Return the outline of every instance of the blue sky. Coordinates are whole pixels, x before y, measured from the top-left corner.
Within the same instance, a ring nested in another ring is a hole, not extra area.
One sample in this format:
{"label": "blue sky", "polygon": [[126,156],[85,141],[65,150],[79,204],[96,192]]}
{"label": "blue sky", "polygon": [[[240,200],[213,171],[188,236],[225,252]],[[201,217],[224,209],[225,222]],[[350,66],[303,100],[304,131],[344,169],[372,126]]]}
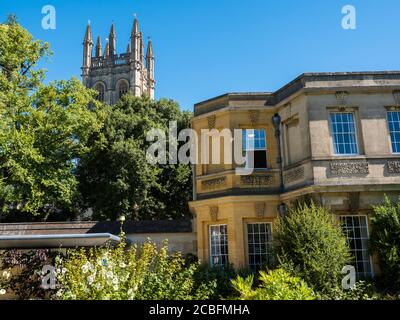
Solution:
{"label": "blue sky", "polygon": [[[140,25],[145,37],[152,36],[156,60],[156,98],[166,97],[177,100],[183,109],[192,109],[194,103],[228,92],[274,91],[304,72],[390,70],[400,70],[400,20],[398,16],[400,9],[400,0],[350,0],[346,1],[328,0],[281,0],[277,1],[259,0],[122,0],[115,1],[97,0],[45,0],[0,0],[0,17],[3,21],[8,13],[15,13],[23,25],[37,38],[50,42],[54,55],[46,66],[48,70],[48,80],[67,79],[73,76],[79,77],[82,60],[82,42],[87,21],[91,19],[94,36],[101,35],[104,43],[113,19],[116,26],[118,52],[125,51],[129,39],[134,13],[138,16]],[[45,30],[41,29],[42,7],[48,4],[55,6],[57,13],[57,30]],[[357,30],[345,30],[341,27],[342,7],[349,4],[357,9]]]}

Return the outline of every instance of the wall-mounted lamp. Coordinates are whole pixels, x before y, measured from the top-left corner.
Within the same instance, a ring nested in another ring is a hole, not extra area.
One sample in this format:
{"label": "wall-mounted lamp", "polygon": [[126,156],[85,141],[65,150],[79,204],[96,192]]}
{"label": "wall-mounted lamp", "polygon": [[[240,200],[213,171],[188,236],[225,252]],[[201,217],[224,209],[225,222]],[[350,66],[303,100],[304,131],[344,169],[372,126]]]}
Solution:
{"label": "wall-mounted lamp", "polygon": [[286,216],[287,212],[287,207],[285,203],[282,203],[278,205],[278,213],[281,218],[284,218]]}
{"label": "wall-mounted lamp", "polygon": [[273,125],[275,129],[275,135],[277,143],[278,149],[278,155],[277,162],[279,166],[280,172],[280,192],[283,192],[284,190],[283,168],[283,163],[281,145],[281,128],[280,130],[281,124],[281,117],[278,113],[273,116],[272,121]]}

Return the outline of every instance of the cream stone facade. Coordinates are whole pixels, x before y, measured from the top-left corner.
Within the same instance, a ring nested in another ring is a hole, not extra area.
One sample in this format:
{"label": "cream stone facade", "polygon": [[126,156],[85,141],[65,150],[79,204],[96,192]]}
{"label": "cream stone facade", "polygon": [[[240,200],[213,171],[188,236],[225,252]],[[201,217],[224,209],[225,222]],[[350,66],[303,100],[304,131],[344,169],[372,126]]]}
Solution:
{"label": "cream stone facade", "polygon": [[[251,175],[240,176],[234,171],[236,165],[216,164],[199,164],[195,166],[195,199],[189,205],[196,218],[199,259],[214,264],[233,263],[236,267],[257,266],[267,261],[273,233],[271,225],[279,214],[284,214],[288,207],[299,201],[310,199],[331,209],[343,223],[354,239],[349,239],[353,252],[357,257],[356,270],[366,275],[380,272],[376,260],[369,256],[367,245],[373,205],[380,204],[386,194],[395,201],[400,195],[400,163],[397,134],[400,129],[400,100],[400,72],[364,72],[360,73],[315,73],[302,75],[274,93],[232,93],[220,96],[195,105],[192,127],[199,135],[202,129],[255,129],[248,140],[265,135],[265,147],[267,165],[254,171]],[[273,116],[279,122],[276,128],[273,122]],[[198,154],[204,152],[200,146]]]}

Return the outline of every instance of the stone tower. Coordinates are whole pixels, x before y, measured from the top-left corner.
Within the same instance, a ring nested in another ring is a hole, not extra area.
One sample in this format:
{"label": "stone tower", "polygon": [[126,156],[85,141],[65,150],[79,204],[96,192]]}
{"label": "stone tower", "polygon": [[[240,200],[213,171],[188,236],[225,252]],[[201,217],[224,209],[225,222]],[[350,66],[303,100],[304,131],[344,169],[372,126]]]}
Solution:
{"label": "stone tower", "polygon": [[148,41],[146,57],[144,55],[144,43],[142,34],[139,28],[138,20],[134,19],[130,40],[127,47],[126,53],[117,54],[115,25],[113,23],[103,52],[102,42],[100,36],[97,39],[95,49],[95,56],[93,56],[93,42],[91,26],[89,21],[86,31],[83,46],[83,54],[82,77],[83,84],[87,87],[95,89],[99,92],[98,99],[112,105],[115,103],[126,93],[130,91],[136,96],[146,95],[154,99],[155,82],[154,77],[154,59],[152,43],[150,39]]}

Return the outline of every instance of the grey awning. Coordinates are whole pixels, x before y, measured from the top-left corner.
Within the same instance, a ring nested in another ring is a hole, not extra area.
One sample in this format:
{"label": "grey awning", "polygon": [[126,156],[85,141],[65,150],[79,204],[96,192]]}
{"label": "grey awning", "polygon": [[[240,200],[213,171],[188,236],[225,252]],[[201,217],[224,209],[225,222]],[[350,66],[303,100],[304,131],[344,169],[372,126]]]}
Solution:
{"label": "grey awning", "polygon": [[12,249],[57,248],[93,247],[98,247],[103,246],[106,244],[117,245],[120,241],[120,237],[108,233],[95,233],[91,234],[69,234],[37,235],[14,235],[0,236],[0,249]]}

